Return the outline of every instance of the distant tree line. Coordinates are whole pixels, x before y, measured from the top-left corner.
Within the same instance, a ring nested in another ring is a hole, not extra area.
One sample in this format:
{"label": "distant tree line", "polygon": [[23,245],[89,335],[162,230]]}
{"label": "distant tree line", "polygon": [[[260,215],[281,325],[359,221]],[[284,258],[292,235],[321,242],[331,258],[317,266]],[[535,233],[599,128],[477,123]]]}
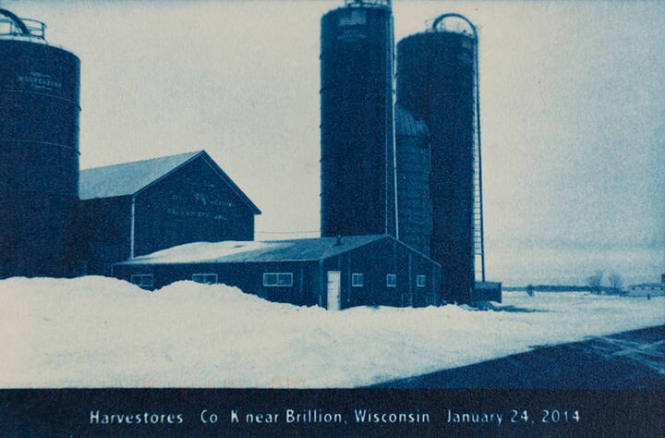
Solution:
{"label": "distant tree line", "polygon": [[586,284],[582,285],[552,285],[542,284],[513,287],[503,287],[502,289],[506,291],[525,291],[531,296],[535,292],[568,292],[583,291],[595,293],[602,293],[621,294],[623,284],[622,277],[613,271],[607,278],[607,285],[603,285],[604,272],[599,270],[586,279]]}
{"label": "distant tree line", "polygon": [[534,292],[560,292],[593,291],[591,287],[587,285],[555,285],[538,284],[534,285],[506,287],[502,287],[502,290],[509,291],[526,291],[531,290]]}

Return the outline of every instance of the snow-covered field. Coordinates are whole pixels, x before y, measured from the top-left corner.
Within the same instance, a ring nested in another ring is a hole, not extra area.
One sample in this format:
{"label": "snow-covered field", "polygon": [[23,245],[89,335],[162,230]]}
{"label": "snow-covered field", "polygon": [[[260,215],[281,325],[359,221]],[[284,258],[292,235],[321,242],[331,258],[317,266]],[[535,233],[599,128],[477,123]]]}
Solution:
{"label": "snow-covered field", "polygon": [[281,387],[286,388],[351,387],[466,365],[529,350],[533,346],[582,340],[587,337],[665,324],[665,298],[633,298],[593,295],[585,293],[537,293],[534,298],[520,292],[504,293],[504,304],[493,311],[477,311],[457,306],[431,307],[423,309],[357,308],[336,312],[271,303],[226,286],[179,282],[151,294],[123,281],[101,277],[86,277],[75,279],[34,279],[16,278],[0,281],[0,387],[243,387]]}

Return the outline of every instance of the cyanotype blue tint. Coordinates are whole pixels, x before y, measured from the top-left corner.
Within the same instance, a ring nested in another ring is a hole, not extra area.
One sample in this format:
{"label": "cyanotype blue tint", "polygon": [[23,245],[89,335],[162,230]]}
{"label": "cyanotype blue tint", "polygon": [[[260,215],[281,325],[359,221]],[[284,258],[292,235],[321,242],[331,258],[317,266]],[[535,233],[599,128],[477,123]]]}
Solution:
{"label": "cyanotype blue tint", "polygon": [[[159,288],[179,280],[192,280],[198,274],[216,274],[216,282],[239,287],[247,293],[253,293],[272,301],[291,303],[297,305],[316,305],[335,310],[364,305],[414,306],[419,307],[441,303],[440,268],[434,261],[390,236],[382,235],[364,235],[249,243],[229,242],[209,243],[202,248],[208,257],[200,257],[201,251],[188,245],[174,248],[160,255],[141,257],[114,265],[113,270],[116,277],[137,283],[147,275],[152,279],[147,289]],[[333,277],[337,287],[332,289]],[[281,274],[286,280],[278,281]]]}
{"label": "cyanotype blue tint", "polygon": [[254,215],[262,213],[214,161],[203,151],[83,170],[80,176],[80,203],[74,239],[79,268],[90,274],[112,275],[111,267],[113,263],[190,242],[231,240],[244,241],[254,239]]}
{"label": "cyanotype blue tint", "polygon": [[410,36],[400,41],[397,46],[397,100],[399,104],[426,122],[431,134],[431,158],[430,195],[432,203],[432,219],[433,223],[430,250],[432,258],[441,264],[443,294],[449,301],[470,302],[474,287],[474,236],[482,259],[482,215],[480,186],[474,180],[474,170],[479,173],[480,146],[479,141],[477,73],[476,69],[477,37],[475,30],[470,23],[464,22],[463,32],[451,31],[437,26],[446,16],[437,21],[429,31]]}
{"label": "cyanotype blue tint", "polygon": [[324,237],[340,235],[379,234],[396,235],[395,150],[393,94],[393,17],[389,6],[364,4],[358,1],[357,5],[338,8],[325,14],[321,20],[321,232]]}
{"label": "cyanotype blue tint", "polygon": [[396,104],[395,109],[396,141],[396,166],[397,180],[399,237],[401,241],[424,254],[430,254],[430,241],[432,230],[432,204],[430,194],[431,153],[430,146],[430,135],[426,125],[423,121],[414,117],[412,113]]}
{"label": "cyanotype blue tint", "polygon": [[0,38],[0,192],[0,278],[17,275],[30,276],[40,275],[63,276],[68,254],[66,239],[78,197],[79,146],[79,59],[71,52],[45,44],[43,23],[29,20],[25,22],[6,10],[1,10],[2,34]]}
{"label": "cyanotype blue tint", "polygon": [[[396,2],[393,6],[396,41],[426,30],[423,21],[453,10],[462,13],[478,26],[479,86],[482,118],[484,217],[488,278],[510,285],[542,284],[581,284],[598,269],[622,274],[625,284],[651,282],[662,275],[665,238],[665,178],[661,170],[665,157],[663,124],[665,68],[660,52],[665,40],[661,25],[665,5],[652,2],[471,2]],[[206,2],[204,8],[200,2],[94,2],[94,6],[73,2],[8,1],[2,3],[20,16],[37,18],[48,22],[51,52],[59,43],[82,59],[81,165],[85,168],[205,149],[264,212],[256,221],[256,239],[318,235],[320,222],[321,138],[321,18],[343,2]],[[45,207],[37,191],[29,203],[17,192],[4,191],[13,208],[3,208],[3,220],[18,222],[14,210],[29,208],[56,216],[45,231],[23,224],[47,239],[27,238],[35,247],[46,240],[56,257],[64,207]],[[40,159],[28,159],[38,166],[16,169],[3,161],[3,173],[14,176],[41,168]],[[2,109],[2,130],[12,115]],[[58,182],[49,177],[48,189],[56,190]],[[3,142],[3,156],[12,150]]]}

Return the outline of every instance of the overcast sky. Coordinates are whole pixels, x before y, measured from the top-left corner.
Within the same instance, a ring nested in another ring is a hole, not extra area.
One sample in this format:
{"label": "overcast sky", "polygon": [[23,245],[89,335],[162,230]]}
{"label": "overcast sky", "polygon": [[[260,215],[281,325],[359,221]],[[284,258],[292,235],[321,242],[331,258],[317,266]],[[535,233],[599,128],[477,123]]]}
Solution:
{"label": "overcast sky", "polygon": [[[656,281],[665,265],[665,2],[577,1],[555,2],[430,2],[397,0],[394,5],[396,40],[424,29],[425,21],[446,12],[461,12],[480,28],[480,86],[487,265],[489,277],[512,285],[533,282],[581,282],[596,270],[617,271],[629,282]],[[183,2],[173,1],[54,1],[0,0],[0,5],[22,16],[46,21],[48,42],[75,52],[82,60],[81,166],[85,168],[194,150],[205,149],[263,211],[257,222],[257,239],[299,236],[271,233],[300,232],[316,237],[319,229],[319,28],[321,15],[344,1]]]}

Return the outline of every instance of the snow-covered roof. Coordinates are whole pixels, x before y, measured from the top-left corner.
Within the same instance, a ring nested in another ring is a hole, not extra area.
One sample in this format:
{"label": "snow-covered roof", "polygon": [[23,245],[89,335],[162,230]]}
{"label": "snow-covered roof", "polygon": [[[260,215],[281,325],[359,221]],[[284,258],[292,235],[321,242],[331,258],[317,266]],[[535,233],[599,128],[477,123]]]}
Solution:
{"label": "snow-covered roof", "polygon": [[81,170],[79,180],[79,195],[81,200],[131,195],[189,161],[204,151],[196,151],[181,154],[118,164]]}
{"label": "snow-covered roof", "polygon": [[319,261],[384,238],[389,238],[385,235],[364,235],[362,236],[343,236],[340,241],[335,237],[286,240],[274,241],[233,241],[211,242],[198,242],[181,245],[136,258],[118,264],[122,265],[143,264],[165,264],[210,263],[257,262],[288,261]]}

